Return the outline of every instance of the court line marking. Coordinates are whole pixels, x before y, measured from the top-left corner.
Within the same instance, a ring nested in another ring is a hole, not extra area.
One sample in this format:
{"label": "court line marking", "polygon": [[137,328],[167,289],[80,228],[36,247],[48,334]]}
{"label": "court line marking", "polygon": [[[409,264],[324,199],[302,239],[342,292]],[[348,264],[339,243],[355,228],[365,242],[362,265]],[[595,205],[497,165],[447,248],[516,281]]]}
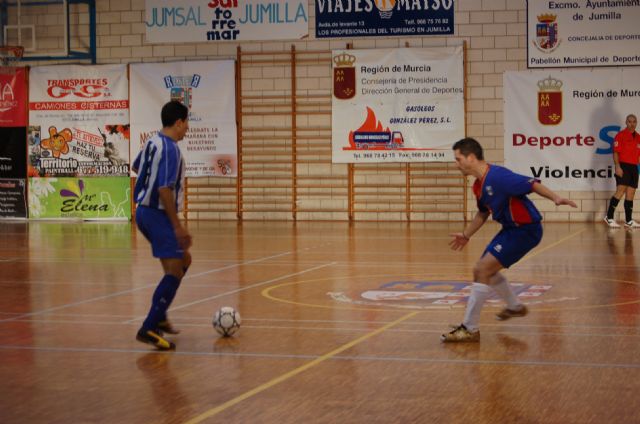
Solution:
{"label": "court line marking", "polygon": [[196,424],[221,412],[237,404],[293,377],[333,357],[346,350],[351,348],[364,341],[379,334],[408,319],[419,313],[413,312],[403,316],[396,320],[345,344],[305,364],[275,378],[222,404],[207,411],[185,422],[185,424]]}
{"label": "court line marking", "polygon": [[[49,312],[60,310],[93,302],[108,299],[122,295],[127,294],[157,286],[157,283],[152,283],[147,285],[131,289],[121,291],[76,302],[74,302],[38,311],[22,314],[15,317],[0,319],[0,323],[13,321],[27,317],[45,314]],[[231,266],[243,266],[247,263],[255,263],[261,261],[268,260],[276,256],[280,256],[293,253],[297,251],[290,251],[280,254],[238,263]],[[209,273],[218,272],[228,269],[230,267],[222,267],[224,268],[219,268],[209,271]],[[184,279],[194,278],[200,274],[186,275]]]}
{"label": "court line marking", "polygon": [[[583,363],[572,361],[567,362],[557,361],[514,360],[448,359],[413,357],[375,356],[355,356],[335,355],[324,360],[352,361],[403,362],[428,363],[482,365],[532,366],[571,367],[612,368],[629,368],[633,369],[640,368],[640,363],[618,363],[587,362]],[[10,346],[0,345],[0,350],[16,350],[46,352],[102,353],[147,354],[179,356],[224,357],[244,357],[264,359],[309,359],[318,360],[324,356],[296,354],[252,353],[240,352],[192,352],[184,351],[162,352],[154,350],[140,349],[120,349],[56,347]]]}
{"label": "court line marking", "polygon": [[[173,312],[177,310],[181,309],[212,300],[229,295],[237,293],[285,279],[330,266],[334,265],[336,262],[331,262],[294,273],[289,274],[265,281],[246,286],[233,290],[228,291],[212,296],[170,308],[169,311]],[[130,323],[144,319],[146,315],[140,316],[124,321],[124,323]]]}
{"label": "court line marking", "polygon": [[[637,327],[612,327],[607,329],[621,330],[617,333],[576,332],[571,330],[576,328],[588,331],[592,327],[559,327],[567,331],[533,331],[538,327],[542,329],[546,326],[519,326],[526,331],[510,331],[504,329],[504,325],[494,324],[487,324],[486,327],[500,327],[499,331],[483,330],[483,334],[512,334],[522,336],[536,336],[591,337],[611,338],[620,337],[633,338],[640,337],[640,333],[632,333],[628,331],[635,331]],[[290,330],[328,332],[363,332],[368,331],[370,327],[350,327],[344,326],[322,327],[286,325],[262,325],[256,324],[250,325],[242,324],[241,328],[261,330]],[[86,325],[119,326],[129,326],[134,323],[124,323],[120,321],[84,321],[80,322],[71,320],[31,319],[29,320],[19,320],[15,322],[33,323]],[[429,325],[435,328],[397,328],[393,331],[399,333],[442,334],[442,327],[446,327],[450,323],[442,322],[419,323],[415,322],[405,322],[404,325]],[[180,323],[179,328],[211,328],[211,323],[198,324]],[[386,322],[375,322],[381,324]]]}
{"label": "court line marking", "polygon": [[[276,258],[283,256],[289,255],[293,253],[293,251],[287,251],[289,252],[284,252],[276,255],[272,255],[267,257],[256,259],[243,262],[241,265],[248,265]],[[201,272],[197,274],[192,274],[185,277],[185,278],[193,278],[213,273],[222,271],[233,268],[239,266],[239,264],[232,264],[227,266],[213,270]],[[309,249],[310,248],[306,248],[302,251]]]}
{"label": "court line marking", "polygon": [[[79,325],[86,324],[98,324],[123,325],[123,321],[86,321],[86,317],[95,318],[122,319],[131,317],[130,315],[108,314],[86,314],[61,313],[52,315],[46,319],[21,319],[16,322],[74,323]],[[483,324],[484,327],[493,327],[506,328],[504,326],[522,328],[561,328],[569,330],[574,329],[638,330],[637,325],[605,325],[569,324],[565,325],[557,324],[546,324],[508,323],[500,322],[494,323],[488,322]],[[264,323],[262,322],[313,324],[368,324],[388,324],[389,320],[333,320],[311,319],[295,319],[248,317],[242,316],[242,323],[253,322]],[[211,316],[177,316],[172,320],[176,325],[192,327],[207,327],[211,324],[193,324],[188,321],[204,322],[210,320]],[[402,324],[406,326],[418,326],[422,327],[429,326],[438,327],[449,325],[450,321],[430,321],[407,321]],[[83,318],[82,321],[55,319],[55,317]],[[627,304],[639,303],[640,299],[623,304],[603,305],[607,306],[623,306]],[[246,327],[261,328],[258,324]],[[263,327],[276,328],[282,328],[276,325]],[[5,313],[14,316],[17,313]],[[341,327],[333,327],[338,329]]]}

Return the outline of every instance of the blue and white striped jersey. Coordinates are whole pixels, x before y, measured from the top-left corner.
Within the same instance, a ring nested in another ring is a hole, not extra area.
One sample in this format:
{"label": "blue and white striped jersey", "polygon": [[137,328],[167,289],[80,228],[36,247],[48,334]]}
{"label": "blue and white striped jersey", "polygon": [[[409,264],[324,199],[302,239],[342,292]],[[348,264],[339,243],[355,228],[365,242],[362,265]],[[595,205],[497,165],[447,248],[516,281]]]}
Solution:
{"label": "blue and white striped jersey", "polygon": [[168,187],[174,190],[176,201],[176,207],[178,211],[182,210],[184,198],[184,187],[185,163],[176,141],[159,132],[145,143],[144,148],[140,151],[133,164],[133,169],[137,170],[138,176],[134,191],[134,200],[140,205],[158,209],[165,209],[160,202],[158,188],[163,187]]}

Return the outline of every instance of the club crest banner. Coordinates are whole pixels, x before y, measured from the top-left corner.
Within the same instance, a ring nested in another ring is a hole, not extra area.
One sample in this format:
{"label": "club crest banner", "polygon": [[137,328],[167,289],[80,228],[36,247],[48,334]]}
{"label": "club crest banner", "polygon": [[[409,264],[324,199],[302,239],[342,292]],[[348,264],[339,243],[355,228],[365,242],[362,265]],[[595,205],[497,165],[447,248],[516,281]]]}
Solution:
{"label": "club crest banner", "polygon": [[615,135],[624,128],[626,115],[640,111],[640,92],[633,88],[640,79],[640,70],[628,68],[620,69],[505,72],[504,77],[504,120],[505,130],[504,149],[506,166],[519,173],[540,179],[552,189],[578,191],[611,190],[615,189],[612,149]]}
{"label": "club crest banner", "polygon": [[161,128],[160,112],[163,105],[170,100],[179,100],[189,108],[189,130],[183,140],[179,142],[180,149],[185,158],[188,177],[205,176],[219,176],[232,177],[237,176],[237,138],[235,114],[235,62],[228,60],[206,61],[136,64],[130,65],[131,87],[131,118],[134,123],[132,130],[131,156],[134,160],[145,142]]}
{"label": "club crest banner", "polygon": [[333,163],[453,161],[451,146],[465,135],[463,56],[463,51],[461,47],[354,50],[333,50],[332,143],[332,159]]}
{"label": "club crest banner", "polygon": [[61,176],[120,176],[129,175],[129,107],[126,65],[101,65],[97,66],[65,65],[36,67],[30,69],[29,84],[29,125],[27,132],[29,155],[29,175],[46,177]]}

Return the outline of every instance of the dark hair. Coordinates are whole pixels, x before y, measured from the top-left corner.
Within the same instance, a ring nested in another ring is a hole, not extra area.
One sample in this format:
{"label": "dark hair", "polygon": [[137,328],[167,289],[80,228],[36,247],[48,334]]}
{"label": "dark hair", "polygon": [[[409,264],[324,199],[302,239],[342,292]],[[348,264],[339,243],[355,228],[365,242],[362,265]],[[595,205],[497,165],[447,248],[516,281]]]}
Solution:
{"label": "dark hair", "polygon": [[474,154],[478,160],[484,160],[483,153],[483,149],[479,142],[472,138],[468,137],[462,139],[458,141],[453,145],[452,150],[459,150],[462,155],[466,157],[470,154]]}
{"label": "dark hair", "polygon": [[172,100],[164,105],[161,111],[161,119],[163,127],[170,127],[174,125],[177,120],[186,120],[188,116],[188,109],[185,105],[178,101]]}

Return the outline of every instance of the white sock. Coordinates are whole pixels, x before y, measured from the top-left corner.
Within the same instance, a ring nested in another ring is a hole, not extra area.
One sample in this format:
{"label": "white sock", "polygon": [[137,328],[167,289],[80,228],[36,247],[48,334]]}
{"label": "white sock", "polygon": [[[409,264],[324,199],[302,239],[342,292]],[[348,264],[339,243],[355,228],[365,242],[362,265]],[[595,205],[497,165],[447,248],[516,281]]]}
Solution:
{"label": "white sock", "polygon": [[463,325],[470,331],[474,331],[478,330],[481,311],[485,302],[490,295],[491,291],[490,287],[484,284],[473,282],[471,290],[471,294],[468,301],[463,322]]}
{"label": "white sock", "polygon": [[513,310],[517,310],[522,304],[518,299],[511,287],[507,281],[506,277],[500,273],[496,273],[491,279],[491,286],[502,299],[504,299],[507,304],[507,308]]}

